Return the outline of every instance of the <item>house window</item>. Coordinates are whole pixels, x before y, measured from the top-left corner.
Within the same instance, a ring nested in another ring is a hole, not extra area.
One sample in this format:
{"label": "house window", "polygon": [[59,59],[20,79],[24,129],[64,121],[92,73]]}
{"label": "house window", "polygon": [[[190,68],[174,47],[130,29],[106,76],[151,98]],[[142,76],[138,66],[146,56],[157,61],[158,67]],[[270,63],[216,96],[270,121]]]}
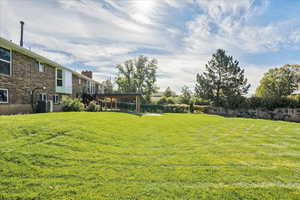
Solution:
{"label": "house window", "polygon": [[1,48],[0,46],[0,74],[5,75],[10,75],[11,73],[11,51],[7,49]]}
{"label": "house window", "polygon": [[90,94],[91,94],[91,82],[89,81],[86,82],[87,93]]}
{"label": "house window", "polygon": [[44,72],[44,64],[41,63],[37,61],[35,62],[35,66],[38,72]]}
{"label": "house window", "polygon": [[57,72],[56,76],[57,74],[57,85],[58,87],[62,87],[63,85],[63,74],[61,69],[57,69],[56,73]]}
{"label": "house window", "polygon": [[78,82],[79,86],[81,83],[81,79],[79,77]]}
{"label": "house window", "polygon": [[40,93],[40,100],[43,101],[47,101],[48,99],[47,94],[46,93],[42,93],[41,95]]}
{"label": "house window", "polygon": [[95,83],[93,82],[91,82],[91,94],[95,94]]}
{"label": "house window", "polygon": [[43,64],[39,62],[38,63],[38,71],[40,72],[44,72],[45,69],[44,64]]}
{"label": "house window", "polygon": [[59,104],[60,103],[59,98],[59,96],[58,95],[54,95],[53,98],[53,103],[55,104]]}
{"label": "house window", "polygon": [[6,89],[0,89],[0,104],[7,103],[8,103],[8,90]]}

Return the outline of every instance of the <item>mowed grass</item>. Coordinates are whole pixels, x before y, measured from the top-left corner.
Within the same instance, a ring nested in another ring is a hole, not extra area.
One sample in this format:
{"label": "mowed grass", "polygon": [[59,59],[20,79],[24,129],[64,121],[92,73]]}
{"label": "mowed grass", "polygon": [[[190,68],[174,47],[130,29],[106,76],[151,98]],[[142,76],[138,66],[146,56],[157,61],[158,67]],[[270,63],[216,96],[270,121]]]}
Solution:
{"label": "mowed grass", "polygon": [[120,113],[53,113],[45,114],[10,116],[0,116],[0,199],[115,199],[243,199],[300,199],[300,124],[287,122],[254,119],[226,118],[218,116],[201,114],[165,114],[161,116],[138,116]]}

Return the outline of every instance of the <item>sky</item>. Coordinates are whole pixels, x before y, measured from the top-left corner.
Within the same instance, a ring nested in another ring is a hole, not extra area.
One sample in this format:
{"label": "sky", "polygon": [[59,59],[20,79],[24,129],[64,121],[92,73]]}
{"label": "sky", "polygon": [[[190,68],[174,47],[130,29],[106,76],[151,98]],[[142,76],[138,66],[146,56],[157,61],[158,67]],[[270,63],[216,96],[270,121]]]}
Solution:
{"label": "sky", "polygon": [[20,32],[20,20],[25,21],[24,46],[29,49],[61,64],[79,72],[83,70],[92,70],[96,80],[101,81],[114,78],[117,72],[115,66],[140,55],[144,55],[158,60],[158,77],[157,83],[162,91],[169,85],[173,91],[179,92],[182,86],[187,85],[193,90],[197,73],[203,72],[205,65],[217,49],[221,48],[240,62],[240,66],[245,69],[246,76],[251,84],[249,94],[253,93],[263,75],[269,68],[276,67],[286,64],[300,64],[300,22],[299,18],[300,0],[41,0],[0,0],[0,36],[19,44]]}

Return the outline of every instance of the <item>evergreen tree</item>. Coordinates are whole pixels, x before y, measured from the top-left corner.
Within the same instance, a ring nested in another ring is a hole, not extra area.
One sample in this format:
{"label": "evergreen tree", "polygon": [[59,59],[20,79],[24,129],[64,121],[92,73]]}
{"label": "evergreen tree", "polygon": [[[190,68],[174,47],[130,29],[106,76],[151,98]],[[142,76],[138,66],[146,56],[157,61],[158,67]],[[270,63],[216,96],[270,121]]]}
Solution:
{"label": "evergreen tree", "polygon": [[163,96],[168,97],[172,97],[176,95],[175,92],[173,92],[169,86],[165,89],[165,90],[163,94]]}
{"label": "evergreen tree", "polygon": [[239,67],[239,63],[237,60],[233,60],[233,56],[227,56],[224,50],[218,49],[216,53],[212,55],[212,59],[206,64],[205,71],[201,74],[197,74],[195,91],[197,96],[206,99],[213,101],[216,105],[220,105],[221,98],[225,98],[239,97],[247,93],[251,85],[247,83],[247,80],[244,75],[244,70]]}
{"label": "evergreen tree", "polygon": [[192,96],[192,93],[188,86],[183,86],[181,89],[181,94],[179,98],[180,99],[180,103],[186,104],[190,104]]}

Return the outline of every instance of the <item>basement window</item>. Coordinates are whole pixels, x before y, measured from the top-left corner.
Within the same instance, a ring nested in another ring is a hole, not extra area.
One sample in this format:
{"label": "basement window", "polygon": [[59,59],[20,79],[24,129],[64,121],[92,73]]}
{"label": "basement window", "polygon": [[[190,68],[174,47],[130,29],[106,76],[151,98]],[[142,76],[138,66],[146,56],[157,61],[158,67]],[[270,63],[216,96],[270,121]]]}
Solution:
{"label": "basement window", "polygon": [[0,104],[8,103],[8,89],[0,89]]}
{"label": "basement window", "polygon": [[62,87],[63,85],[63,74],[61,69],[57,69],[56,73],[57,71],[56,76],[57,74],[57,85],[58,87]]}
{"label": "basement window", "polygon": [[7,49],[0,47],[0,74],[4,75],[8,75],[8,77],[11,73],[11,51]]}

